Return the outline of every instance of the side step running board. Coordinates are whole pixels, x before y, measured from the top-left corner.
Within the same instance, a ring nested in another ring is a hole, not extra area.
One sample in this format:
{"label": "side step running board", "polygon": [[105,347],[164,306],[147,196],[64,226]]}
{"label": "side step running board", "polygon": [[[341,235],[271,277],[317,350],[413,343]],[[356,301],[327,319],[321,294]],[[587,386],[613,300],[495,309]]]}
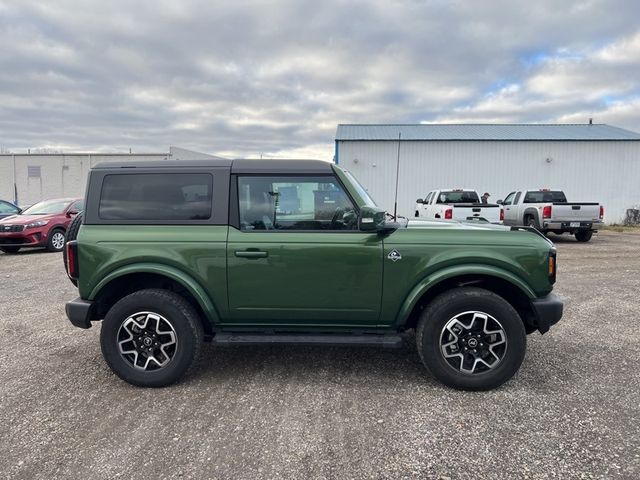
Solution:
{"label": "side step running board", "polygon": [[213,337],[212,342],[219,345],[253,345],[276,344],[314,345],[337,346],[378,346],[386,348],[399,348],[402,344],[402,339],[400,335],[359,334],[346,334],[342,335],[330,334],[270,334],[248,333],[218,333]]}

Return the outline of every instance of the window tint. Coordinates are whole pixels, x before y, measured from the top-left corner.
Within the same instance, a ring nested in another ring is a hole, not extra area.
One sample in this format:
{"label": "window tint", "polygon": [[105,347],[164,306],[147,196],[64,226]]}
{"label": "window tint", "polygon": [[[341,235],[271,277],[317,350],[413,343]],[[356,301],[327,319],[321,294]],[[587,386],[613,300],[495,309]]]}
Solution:
{"label": "window tint", "polygon": [[121,174],[105,176],[103,183],[99,208],[99,215],[102,220],[165,220],[169,221],[186,220],[205,220],[211,218],[212,202],[213,178],[211,174]]}
{"label": "window tint", "polygon": [[243,176],[238,178],[238,185],[240,228],[245,231],[260,230],[352,230],[357,228],[357,213],[350,199],[334,176],[308,177]]}
{"label": "window tint", "polygon": [[503,205],[511,205],[512,203],[513,198],[515,194],[515,192],[511,192],[511,193],[507,195],[503,202]]}
{"label": "window tint", "polygon": [[513,203],[517,205],[522,194],[522,192],[517,192],[517,194],[516,195]]}
{"label": "window tint", "polygon": [[562,191],[528,191],[525,196],[524,203],[533,203],[554,202],[566,203],[567,199]]}
{"label": "window tint", "polygon": [[436,203],[441,204],[471,203],[479,203],[480,201],[476,192],[474,191],[441,191],[439,195]]}
{"label": "window tint", "polygon": [[18,209],[12,205],[8,203],[0,201],[0,214],[12,214],[17,213]]}

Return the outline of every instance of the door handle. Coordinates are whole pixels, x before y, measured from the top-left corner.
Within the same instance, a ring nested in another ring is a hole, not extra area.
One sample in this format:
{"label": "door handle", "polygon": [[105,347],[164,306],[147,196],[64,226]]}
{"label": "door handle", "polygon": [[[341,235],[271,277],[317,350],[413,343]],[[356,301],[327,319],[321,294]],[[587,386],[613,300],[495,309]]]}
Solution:
{"label": "door handle", "polygon": [[235,251],[234,254],[237,257],[253,259],[264,258],[268,257],[268,252],[264,251],[252,250],[248,250],[244,251]]}

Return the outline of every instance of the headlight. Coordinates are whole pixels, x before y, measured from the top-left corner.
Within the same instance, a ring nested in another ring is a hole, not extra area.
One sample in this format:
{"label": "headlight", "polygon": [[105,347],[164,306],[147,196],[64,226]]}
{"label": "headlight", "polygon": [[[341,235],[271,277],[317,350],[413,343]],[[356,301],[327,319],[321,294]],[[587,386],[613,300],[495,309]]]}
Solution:
{"label": "headlight", "polygon": [[26,228],[31,228],[40,227],[46,225],[50,221],[46,220],[42,220],[40,221],[33,222],[31,223],[26,225]]}

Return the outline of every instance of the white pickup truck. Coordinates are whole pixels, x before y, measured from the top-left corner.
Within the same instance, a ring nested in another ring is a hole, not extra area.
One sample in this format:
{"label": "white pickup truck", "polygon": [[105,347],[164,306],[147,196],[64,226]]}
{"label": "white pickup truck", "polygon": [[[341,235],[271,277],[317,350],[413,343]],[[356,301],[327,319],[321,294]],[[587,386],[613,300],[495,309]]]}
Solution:
{"label": "white pickup truck", "polygon": [[504,216],[504,210],[500,205],[496,204],[482,203],[476,190],[464,189],[459,189],[434,190],[428,193],[424,199],[420,198],[416,200],[415,217],[431,220],[483,221],[498,224],[502,223]]}
{"label": "white pickup truck", "polygon": [[504,206],[504,224],[518,226],[532,226],[544,233],[549,232],[560,234],[567,232],[575,236],[578,241],[587,243],[592,237],[593,233],[603,226],[604,209],[598,202],[588,202],[568,203],[564,192],[558,190],[544,189],[537,190],[515,191],[508,194],[506,198],[497,202]]}

